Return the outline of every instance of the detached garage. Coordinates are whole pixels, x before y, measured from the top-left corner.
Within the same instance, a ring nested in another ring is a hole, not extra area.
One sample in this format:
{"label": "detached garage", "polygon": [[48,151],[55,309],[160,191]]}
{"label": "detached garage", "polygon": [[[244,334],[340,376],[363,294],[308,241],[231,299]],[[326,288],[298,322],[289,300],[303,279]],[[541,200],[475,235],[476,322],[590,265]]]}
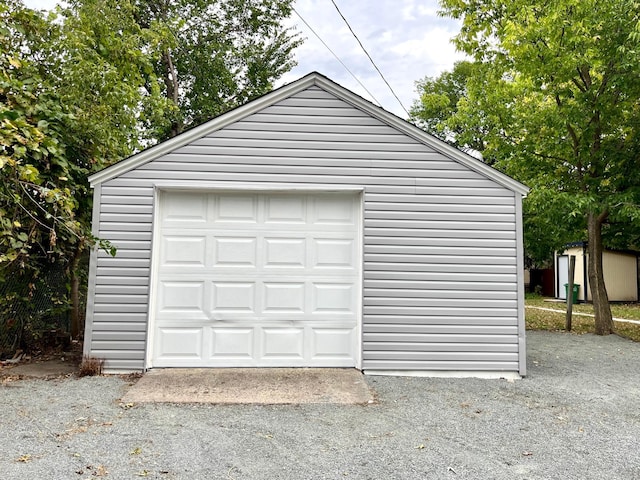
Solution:
{"label": "detached garage", "polygon": [[521,202],[528,188],[345,89],[320,74],[314,73],[89,177],[94,191],[93,234],[117,246],[116,257],[94,249],[91,259],[84,354],[104,359],[107,372],[129,372],[158,367],[356,367],[370,374],[509,376],[526,374]]}

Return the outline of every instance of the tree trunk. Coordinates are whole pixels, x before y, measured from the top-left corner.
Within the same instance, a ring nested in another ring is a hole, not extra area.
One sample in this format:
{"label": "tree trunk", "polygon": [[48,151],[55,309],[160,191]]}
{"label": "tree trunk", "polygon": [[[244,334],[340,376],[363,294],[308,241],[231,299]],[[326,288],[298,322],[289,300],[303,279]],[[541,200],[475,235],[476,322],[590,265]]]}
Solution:
{"label": "tree trunk", "polygon": [[613,324],[612,315],[604,280],[602,257],[603,252],[602,237],[602,224],[608,215],[608,209],[598,214],[592,212],[587,215],[588,243],[588,276],[594,309],[595,319],[595,333],[598,335],[607,335],[613,333]]}
{"label": "tree trunk", "polygon": [[71,308],[70,323],[71,337],[75,339],[79,337],[81,329],[80,320],[80,306],[79,283],[78,270],[82,253],[82,249],[80,243],[74,252],[74,253],[70,263],[69,273],[70,277],[70,292]]}
{"label": "tree trunk", "polygon": [[[165,49],[162,54],[162,63],[164,67],[164,81],[166,89],[166,95],[178,108],[179,104],[179,85],[177,73],[170,49]],[[178,119],[172,123],[170,134],[172,138],[182,133],[184,127],[183,122],[179,119]]]}

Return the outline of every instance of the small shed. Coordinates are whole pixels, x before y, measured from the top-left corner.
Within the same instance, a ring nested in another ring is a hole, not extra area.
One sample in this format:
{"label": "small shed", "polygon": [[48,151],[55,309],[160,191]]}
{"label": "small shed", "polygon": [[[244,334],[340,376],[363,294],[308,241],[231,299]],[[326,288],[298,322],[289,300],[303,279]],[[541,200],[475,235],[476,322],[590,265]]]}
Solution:
{"label": "small shed", "polygon": [[93,234],[117,246],[115,258],[96,248],[91,254],[84,354],[104,359],[106,372],[142,371],[156,367],[354,367],[371,374],[514,376],[526,373],[521,201],[528,188],[369,102],[318,73],[313,73],[90,176],[94,191]]}
{"label": "small shed", "polygon": [[[603,270],[606,289],[610,301],[623,302],[638,302],[640,293],[640,283],[638,265],[639,253],[634,251],[605,249],[603,253]],[[566,300],[566,290],[565,285],[568,281],[569,256],[576,256],[574,283],[579,285],[577,295],[577,301],[590,301],[590,288],[588,278],[588,255],[586,242],[576,242],[566,246],[565,250],[555,256],[556,274],[556,297]]]}

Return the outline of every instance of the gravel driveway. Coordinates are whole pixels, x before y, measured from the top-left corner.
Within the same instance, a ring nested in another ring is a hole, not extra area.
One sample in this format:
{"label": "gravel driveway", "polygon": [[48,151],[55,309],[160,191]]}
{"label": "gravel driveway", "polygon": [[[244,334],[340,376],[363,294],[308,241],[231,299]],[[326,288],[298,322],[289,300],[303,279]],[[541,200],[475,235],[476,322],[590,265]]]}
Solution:
{"label": "gravel driveway", "polygon": [[365,377],[378,396],[377,404],[362,406],[316,405],[286,406],[229,406],[160,404],[130,405],[118,401],[130,384],[120,377],[15,381],[0,386],[0,478],[5,479],[86,479],[103,477],[117,479],[151,478],[158,479],[591,479],[640,479],[640,345],[612,335],[604,338],[540,332],[528,332],[528,377],[520,381],[386,377]]}

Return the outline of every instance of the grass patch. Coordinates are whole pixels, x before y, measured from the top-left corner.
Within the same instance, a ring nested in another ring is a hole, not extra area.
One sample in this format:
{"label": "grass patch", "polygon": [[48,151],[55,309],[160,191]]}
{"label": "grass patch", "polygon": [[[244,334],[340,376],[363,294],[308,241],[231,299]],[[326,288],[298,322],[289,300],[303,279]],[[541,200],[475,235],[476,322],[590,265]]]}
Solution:
{"label": "grass patch", "polygon": [[[528,295],[525,300],[525,311],[526,329],[531,330],[565,331],[566,304],[546,301],[543,297]],[[611,309],[614,317],[636,320],[640,320],[640,304],[612,304]],[[593,317],[574,315],[572,319],[572,332],[579,334],[594,333],[595,329]],[[614,322],[614,327],[617,334],[640,343],[640,325],[618,322]],[[577,304],[573,306],[573,313],[584,313],[593,314],[593,306],[589,304]],[[529,307],[538,307],[562,310],[562,313],[549,312]]]}

